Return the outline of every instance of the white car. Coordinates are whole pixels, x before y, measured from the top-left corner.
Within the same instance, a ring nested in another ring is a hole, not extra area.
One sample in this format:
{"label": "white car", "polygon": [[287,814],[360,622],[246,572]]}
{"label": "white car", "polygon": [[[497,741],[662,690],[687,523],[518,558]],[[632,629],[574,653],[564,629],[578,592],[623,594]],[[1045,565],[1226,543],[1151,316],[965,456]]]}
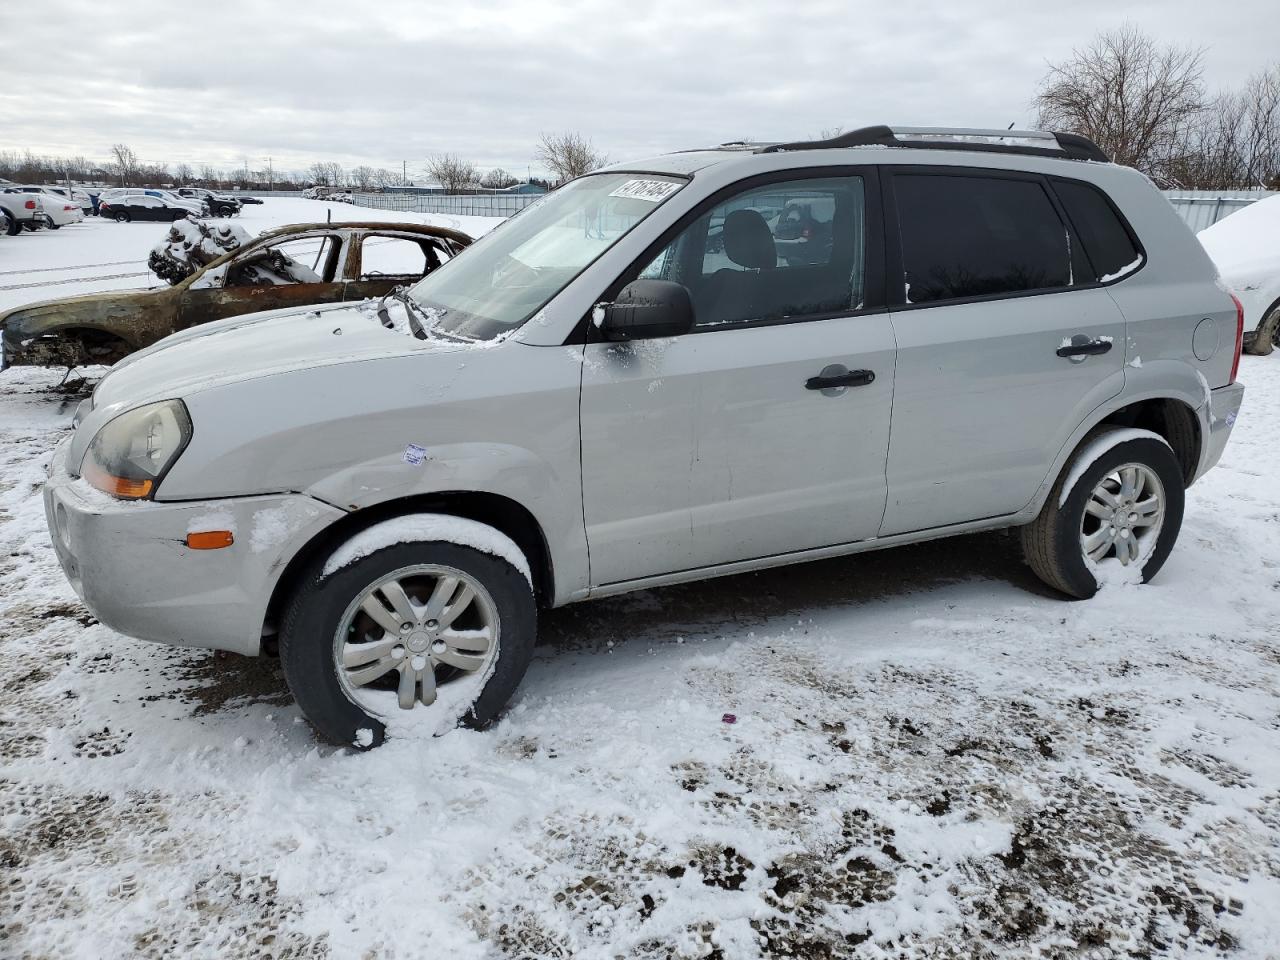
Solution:
{"label": "white car", "polygon": [[19,187],[7,187],[4,192],[22,195],[26,195],[37,198],[39,202],[44,225],[54,230],[71,223],[77,223],[83,221],[83,212],[76,202],[58,194],[39,189]]}
{"label": "white car", "polygon": [[1223,279],[1242,303],[1245,314],[1244,351],[1257,355],[1268,355],[1280,341],[1280,196],[1274,196],[1251,204],[1200,232],[1197,236],[1218,267]]}

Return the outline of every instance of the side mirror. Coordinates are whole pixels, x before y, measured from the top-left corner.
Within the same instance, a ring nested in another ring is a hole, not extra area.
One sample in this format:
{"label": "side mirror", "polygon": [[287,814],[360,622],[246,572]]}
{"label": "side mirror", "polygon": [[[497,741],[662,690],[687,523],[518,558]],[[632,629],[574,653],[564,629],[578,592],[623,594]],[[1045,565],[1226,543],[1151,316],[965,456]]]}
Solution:
{"label": "side mirror", "polygon": [[595,309],[604,312],[598,324],[604,338],[613,342],[677,336],[690,332],[694,325],[694,311],[689,292],[684,285],[670,281],[651,279],[640,279],[625,286],[614,302],[600,305]]}

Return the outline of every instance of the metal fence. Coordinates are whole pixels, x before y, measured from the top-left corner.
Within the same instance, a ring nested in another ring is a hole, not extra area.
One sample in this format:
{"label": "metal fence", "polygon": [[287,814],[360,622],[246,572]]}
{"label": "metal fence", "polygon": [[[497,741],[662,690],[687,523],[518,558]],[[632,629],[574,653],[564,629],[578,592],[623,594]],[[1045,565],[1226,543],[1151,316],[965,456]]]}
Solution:
{"label": "metal fence", "polygon": [[1194,232],[1199,232],[1242,208],[1267,197],[1277,195],[1277,191],[1255,190],[1216,191],[1204,190],[1165,190],[1164,194],[1182,218]]}
{"label": "metal fence", "polygon": [[541,197],[537,194],[503,194],[499,195],[469,194],[458,195],[414,193],[354,193],[353,198],[354,205],[405,212],[429,213],[458,216],[510,217]]}

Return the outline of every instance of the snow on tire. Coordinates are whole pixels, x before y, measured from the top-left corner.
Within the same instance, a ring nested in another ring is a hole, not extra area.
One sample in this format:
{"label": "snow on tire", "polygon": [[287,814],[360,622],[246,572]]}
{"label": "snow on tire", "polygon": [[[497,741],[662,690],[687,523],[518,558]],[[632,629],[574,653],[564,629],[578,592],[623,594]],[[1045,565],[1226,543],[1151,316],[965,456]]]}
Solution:
{"label": "snow on tire", "polygon": [[1166,440],[1152,431],[1111,426],[1094,433],[1076,453],[1056,483],[1037,518],[1021,529],[1022,548],[1028,565],[1048,585],[1068,595],[1083,599],[1092,597],[1102,584],[1113,581],[1148,582],[1161,569],[1177,538],[1183,515],[1185,491],[1181,466]]}
{"label": "snow on tire", "polygon": [[497,530],[469,520],[437,515],[416,515],[387,521],[359,534],[311,566],[289,601],[282,624],[280,650],[287,682],[302,711],[320,733],[336,743],[364,749],[379,745],[388,736],[436,736],[460,724],[481,728],[498,717],[521,680],[531,659],[536,635],[537,611],[527,561],[516,545]]}

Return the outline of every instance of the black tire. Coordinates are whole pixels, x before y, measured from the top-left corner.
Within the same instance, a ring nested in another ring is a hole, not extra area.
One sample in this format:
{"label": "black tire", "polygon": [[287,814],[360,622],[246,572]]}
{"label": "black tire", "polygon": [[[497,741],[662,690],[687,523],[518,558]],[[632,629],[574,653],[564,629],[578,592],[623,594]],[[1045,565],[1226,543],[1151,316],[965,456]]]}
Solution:
{"label": "black tire", "polygon": [[61,225],[56,223],[50,218],[46,218],[45,225],[49,230],[56,230],[60,229]]}
{"label": "black tire", "polygon": [[19,234],[22,228],[19,221],[11,217],[6,217],[4,222],[6,235],[11,236],[15,236]]}
{"label": "black tire", "polygon": [[[480,730],[498,718],[523,677],[532,658],[537,629],[537,608],[529,580],[507,560],[476,549],[449,542],[436,541],[394,544],[371,553],[326,576],[321,576],[326,557],[321,558],[302,578],[286,606],[280,634],[280,655],[288,685],[304,715],[320,734],[336,744],[364,749],[379,746],[387,736],[384,723],[357,705],[344,693],[334,656],[334,640],[341,619],[350,603],[374,582],[401,568],[418,564],[438,564],[462,571],[479,580],[496,604],[499,619],[498,658],[480,694],[459,720],[462,725]],[[360,734],[367,729],[373,737]]]}
{"label": "black tire", "polygon": [[1269,307],[1263,315],[1263,319],[1255,330],[1246,332],[1243,339],[1243,351],[1251,355],[1264,356],[1271,354],[1280,338],[1280,300]]}
{"label": "black tire", "polygon": [[113,220],[119,223],[127,223],[131,221],[131,215],[126,211],[118,211],[113,214]]}
{"label": "black tire", "polygon": [[1148,582],[1159,572],[1176,542],[1184,511],[1185,491],[1182,469],[1169,445],[1155,433],[1124,440],[1102,452],[1077,475],[1060,508],[1064,487],[1077,471],[1077,463],[1086,456],[1096,439],[1118,428],[1104,428],[1091,434],[1064,468],[1036,519],[1020,529],[1025,560],[1039,578],[1051,587],[1071,597],[1087,600],[1097,592],[1098,583],[1080,547],[1080,533],[1086,506],[1095,487],[1111,471],[1125,464],[1136,463],[1144,465],[1155,473],[1164,489],[1165,498],[1164,517],[1154,548],[1148,556],[1142,569],[1142,582]]}

